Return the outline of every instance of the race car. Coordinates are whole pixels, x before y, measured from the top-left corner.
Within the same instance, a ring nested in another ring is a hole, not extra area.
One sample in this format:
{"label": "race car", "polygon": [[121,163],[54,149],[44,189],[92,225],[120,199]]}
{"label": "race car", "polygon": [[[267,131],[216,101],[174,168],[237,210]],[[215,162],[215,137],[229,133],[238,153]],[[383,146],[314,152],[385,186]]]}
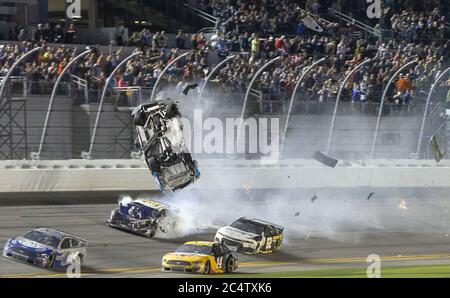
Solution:
{"label": "race car", "polygon": [[175,252],[166,254],[162,259],[162,271],[176,271],[198,273],[206,274],[215,273],[221,274],[234,272],[238,266],[238,259],[235,251],[223,244],[203,241],[190,241],[192,242],[187,242],[178,248]]}
{"label": "race car", "polygon": [[160,202],[149,200],[137,199],[132,201],[124,203],[120,203],[118,208],[112,211],[109,219],[107,222],[109,226],[125,230],[151,238],[153,238],[158,229],[162,232],[165,233],[175,228],[177,217],[180,209]]}
{"label": "race car", "polygon": [[258,219],[251,219],[244,217],[237,220],[230,225],[219,229],[215,236],[215,242],[224,244],[230,247],[236,247],[237,252],[247,254],[270,253],[278,252],[282,243],[284,227]]}
{"label": "race car", "polygon": [[145,158],[146,163],[150,170],[152,175],[156,178],[162,192],[166,189],[174,191],[184,188],[194,182],[200,177],[200,173],[197,163],[192,157],[185,144],[182,132],[183,127],[179,110],[177,104],[169,98],[165,100],[159,100],[138,106],[132,113],[133,121],[137,131],[136,145],[143,154]]}
{"label": "race car", "polygon": [[26,233],[22,236],[9,239],[6,244],[3,250],[3,256],[22,261],[42,267],[53,268],[64,267],[74,263],[80,264],[86,259],[88,242],[78,236],[54,229],[50,228],[36,228]]}

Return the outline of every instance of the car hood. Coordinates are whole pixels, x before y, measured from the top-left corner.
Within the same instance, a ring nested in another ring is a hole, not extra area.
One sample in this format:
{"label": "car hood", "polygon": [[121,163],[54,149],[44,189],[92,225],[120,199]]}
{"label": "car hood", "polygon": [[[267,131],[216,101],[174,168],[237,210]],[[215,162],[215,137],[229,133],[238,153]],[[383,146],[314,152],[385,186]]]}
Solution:
{"label": "car hood", "polygon": [[255,237],[260,236],[260,235],[244,231],[228,226],[220,229],[217,231],[221,234],[227,236],[231,238],[237,239],[254,240]]}
{"label": "car hood", "polygon": [[208,256],[203,254],[185,253],[179,253],[173,252],[175,253],[170,253],[165,255],[163,258],[163,259],[170,260],[179,260],[192,262],[195,261],[199,261],[204,258]]}
{"label": "car hood", "polygon": [[51,247],[44,244],[21,237],[17,237],[10,240],[10,245],[13,246],[28,250],[29,251],[34,251],[43,252],[48,250],[52,250],[52,248]]}

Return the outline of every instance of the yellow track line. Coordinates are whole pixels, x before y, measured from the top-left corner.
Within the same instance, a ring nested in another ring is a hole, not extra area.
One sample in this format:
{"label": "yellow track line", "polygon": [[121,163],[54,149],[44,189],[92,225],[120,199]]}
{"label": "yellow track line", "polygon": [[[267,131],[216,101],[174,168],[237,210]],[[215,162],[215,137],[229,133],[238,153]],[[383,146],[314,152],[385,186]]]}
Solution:
{"label": "yellow track line", "polygon": [[[336,263],[366,263],[366,258],[358,257],[360,258],[328,258],[304,260],[292,261],[278,261],[256,262],[245,262],[239,263],[239,267],[255,267],[287,265],[291,265],[303,263],[329,264]],[[125,273],[135,273],[156,272],[161,270],[160,267],[138,267],[136,268],[120,268],[98,269],[98,270],[82,272],[82,275]],[[450,259],[450,254],[432,254],[428,255],[412,255],[400,256],[402,255],[394,256],[380,256],[381,261],[406,261],[421,260],[444,259]],[[5,274],[0,275],[0,278],[15,278],[38,277],[63,277],[67,275],[65,273],[43,272],[37,272],[33,273]]]}

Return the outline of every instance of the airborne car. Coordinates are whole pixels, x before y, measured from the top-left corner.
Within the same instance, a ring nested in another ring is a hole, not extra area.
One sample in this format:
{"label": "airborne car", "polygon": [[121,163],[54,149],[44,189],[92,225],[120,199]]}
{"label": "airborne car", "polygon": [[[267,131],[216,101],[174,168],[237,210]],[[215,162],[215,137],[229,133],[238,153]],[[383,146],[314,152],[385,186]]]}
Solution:
{"label": "airborne car", "polygon": [[9,239],[6,243],[3,252],[4,257],[15,259],[39,266],[44,267],[64,267],[76,263],[80,264],[85,259],[87,252],[87,241],[75,235],[58,230],[49,228],[38,228],[30,231],[22,236]]}
{"label": "airborne car", "polygon": [[160,202],[149,200],[137,199],[133,201],[125,203],[120,203],[119,207],[111,212],[111,216],[107,222],[109,226],[125,230],[151,238],[153,238],[158,229],[164,233],[166,233],[175,227],[177,215],[180,210],[177,208]]}
{"label": "airborne car", "polygon": [[278,251],[281,245],[283,238],[283,232],[284,228],[278,225],[257,219],[251,219],[244,217],[237,220],[230,225],[219,229],[216,234],[215,238],[215,242],[222,243],[231,247],[236,247],[238,252],[248,254],[269,253],[273,253]]}
{"label": "airborne car", "polygon": [[192,242],[187,242],[178,248],[175,252],[164,255],[162,262],[162,271],[176,271],[198,273],[206,274],[215,273],[230,273],[236,270],[238,266],[238,261],[236,253],[225,245],[217,243],[202,241],[190,241]]}
{"label": "airborne car", "polygon": [[189,185],[195,181],[200,177],[200,173],[198,169],[197,162],[193,160],[185,145],[182,133],[182,127],[181,116],[177,104],[170,99],[160,100],[138,106],[132,113],[133,120],[137,131],[137,136],[136,145],[143,153],[146,163],[150,170],[152,175],[156,178],[160,186],[162,192],[167,188],[175,191],[183,188]]}

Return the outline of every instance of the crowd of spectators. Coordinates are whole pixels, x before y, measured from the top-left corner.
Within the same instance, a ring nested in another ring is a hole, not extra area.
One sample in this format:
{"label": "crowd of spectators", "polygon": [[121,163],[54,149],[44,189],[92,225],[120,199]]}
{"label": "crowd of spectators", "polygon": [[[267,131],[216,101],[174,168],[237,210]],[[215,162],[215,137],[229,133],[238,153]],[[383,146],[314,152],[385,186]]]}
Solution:
{"label": "crowd of spectators", "polygon": [[[201,86],[213,67],[232,53],[240,52],[212,77],[212,85],[223,92],[232,93],[244,93],[256,72],[272,58],[282,57],[258,77],[254,88],[261,92],[264,101],[283,101],[291,96],[294,86],[307,66],[323,57],[327,57],[326,61],[318,66],[305,77],[300,87],[303,100],[320,103],[333,102],[343,80],[355,66],[367,59],[377,57],[373,61],[351,76],[345,87],[342,99],[355,103],[376,102],[380,100],[383,89],[393,74],[403,65],[412,59],[418,60],[414,66],[403,71],[394,83],[388,100],[396,105],[407,106],[421,96],[418,90],[426,90],[436,76],[449,62],[448,24],[442,6],[436,5],[421,11],[409,9],[410,1],[400,1],[386,10],[392,10],[389,21],[395,38],[383,40],[375,38],[357,38],[341,28],[349,24],[338,25],[334,22],[321,23],[327,31],[322,34],[307,29],[302,20],[310,12],[316,15],[321,13],[322,1],[297,1],[285,0],[281,1],[267,0],[260,1],[204,0],[193,3],[222,19],[221,30],[209,37],[201,33],[188,36],[180,30],[176,36],[176,47],[168,48],[168,37],[165,31],[153,33],[148,29],[133,33],[128,41],[128,45],[141,50],[142,54],[128,62],[124,68],[116,74],[110,87],[140,86],[144,88],[152,88],[163,69],[185,49],[191,49],[190,54],[169,69],[163,79],[179,91],[185,82],[197,81]],[[72,24],[64,30],[57,26],[53,27],[41,24],[33,35],[33,42],[43,45],[43,51],[15,71],[17,75],[24,75],[31,83],[31,93],[38,93],[52,84],[64,67],[77,52],[70,45],[48,46],[53,42],[69,44],[75,41],[76,29]],[[121,49],[115,50],[110,47],[108,51],[95,51],[73,67],[72,74],[87,81],[89,90],[101,90],[107,78],[123,57]],[[33,43],[23,40],[17,35],[18,44],[6,44],[0,47],[0,75],[4,74],[19,55],[32,47]],[[20,28],[12,28],[13,34],[20,33]]]}

